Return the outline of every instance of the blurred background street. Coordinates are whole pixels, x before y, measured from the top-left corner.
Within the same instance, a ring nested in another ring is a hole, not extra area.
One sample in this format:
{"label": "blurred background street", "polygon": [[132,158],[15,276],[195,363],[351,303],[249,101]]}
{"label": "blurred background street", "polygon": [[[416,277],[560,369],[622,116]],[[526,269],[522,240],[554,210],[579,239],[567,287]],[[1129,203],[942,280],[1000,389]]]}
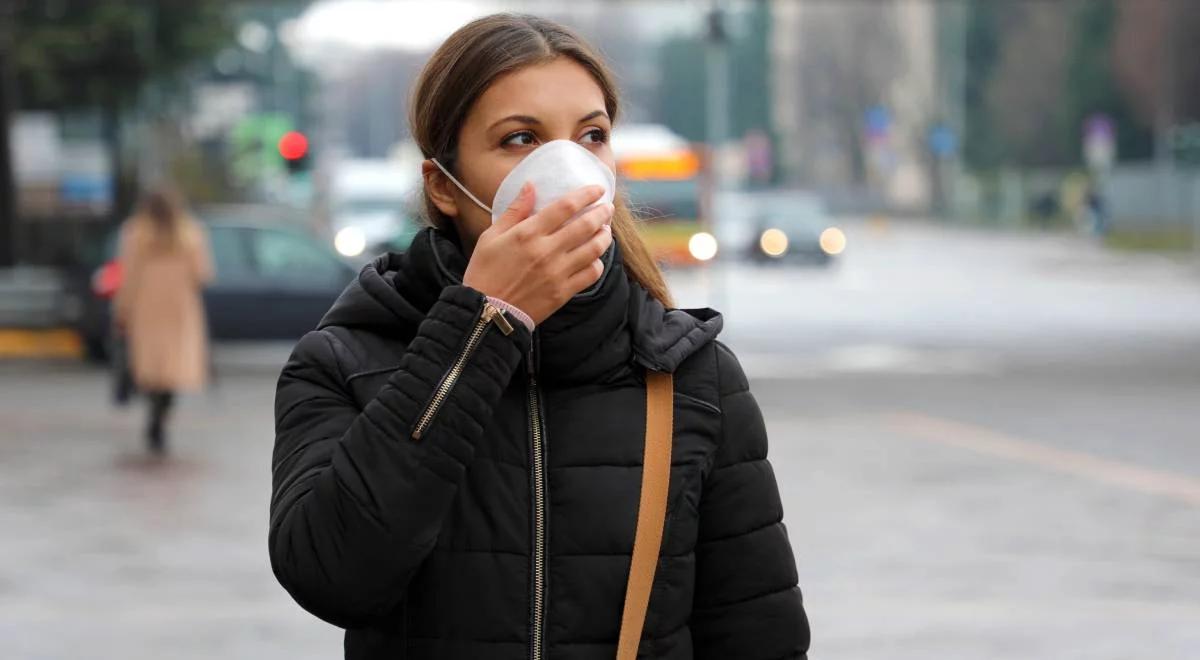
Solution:
{"label": "blurred background street", "polygon": [[[619,185],[642,214],[642,228],[682,307],[714,306],[725,314],[724,340],[741,358],[763,410],[813,631],[812,659],[1045,658],[1189,660],[1200,657],[1200,39],[1200,4],[1182,0],[1048,0],[425,2],[395,0],[247,1],[192,4],[0,0],[0,185],[0,658],[339,658],[342,634],[296,607],[271,574],[266,545],[274,382],[293,344],[368,259],[385,250],[403,250],[419,226],[420,159],[406,133],[407,89],[439,40],[473,17],[500,10],[534,11],[573,25],[611,56],[630,109],[612,133]],[[182,397],[172,420],[170,454],[158,459],[146,451],[143,402],[114,406],[115,344],[109,305],[121,281],[115,232],[145,186],[172,181],[210,234],[217,278],[205,293],[216,379],[208,393]]]}

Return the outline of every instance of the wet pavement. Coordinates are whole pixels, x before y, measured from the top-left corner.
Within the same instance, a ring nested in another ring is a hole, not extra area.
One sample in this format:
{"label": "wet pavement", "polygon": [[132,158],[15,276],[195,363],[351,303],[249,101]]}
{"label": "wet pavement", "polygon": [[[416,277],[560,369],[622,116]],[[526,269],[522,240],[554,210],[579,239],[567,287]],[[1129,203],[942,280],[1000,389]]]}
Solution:
{"label": "wet pavement", "polygon": [[38,659],[260,658],[339,657],[340,632],[298,610],[274,581],[266,555],[266,527],[270,472],[272,375],[268,373],[227,377],[213,394],[184,400],[175,419],[171,458],[162,462],[147,459],[140,443],[142,407],[116,411],[107,404],[105,373],[68,371],[2,376],[4,440],[0,445],[0,526],[7,531],[0,549],[0,639],[4,640],[2,657]]}

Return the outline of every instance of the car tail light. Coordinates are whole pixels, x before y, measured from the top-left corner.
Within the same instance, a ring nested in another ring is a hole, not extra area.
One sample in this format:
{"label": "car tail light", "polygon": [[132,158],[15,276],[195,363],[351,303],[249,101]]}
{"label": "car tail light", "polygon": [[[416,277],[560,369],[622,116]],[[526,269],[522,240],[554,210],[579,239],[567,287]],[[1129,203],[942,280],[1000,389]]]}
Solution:
{"label": "car tail light", "polygon": [[93,292],[96,296],[106,299],[112,298],[120,287],[123,273],[120,262],[113,260],[107,262],[96,270],[92,277],[91,286]]}

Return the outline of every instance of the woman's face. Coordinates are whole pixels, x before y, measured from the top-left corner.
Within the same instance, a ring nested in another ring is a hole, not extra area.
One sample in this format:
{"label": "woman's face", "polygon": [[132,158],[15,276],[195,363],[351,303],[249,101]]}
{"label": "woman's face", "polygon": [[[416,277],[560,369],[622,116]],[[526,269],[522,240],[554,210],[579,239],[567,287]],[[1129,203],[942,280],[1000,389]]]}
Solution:
{"label": "woman's face", "polygon": [[[570,58],[560,57],[548,63],[526,67],[496,79],[471,108],[460,131],[454,174],[481,201],[490,205],[502,180],[523,158],[540,145],[559,139],[573,140],[591,151],[615,172],[615,163],[609,143],[611,127],[602,90],[586,69]],[[453,219],[465,250],[470,255],[480,234],[491,225],[491,216],[459,190],[427,160],[424,171],[427,189],[440,210]]]}

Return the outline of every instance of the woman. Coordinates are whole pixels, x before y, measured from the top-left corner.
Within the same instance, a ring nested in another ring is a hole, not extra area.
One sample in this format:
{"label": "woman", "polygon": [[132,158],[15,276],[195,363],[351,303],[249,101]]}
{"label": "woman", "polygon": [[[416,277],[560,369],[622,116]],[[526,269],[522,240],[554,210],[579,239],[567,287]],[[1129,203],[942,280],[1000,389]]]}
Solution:
{"label": "woman", "polygon": [[147,396],[150,405],[145,439],[152,454],[163,454],[166,449],[165,423],[176,391],[202,389],[208,376],[207,329],[201,292],[203,286],[212,279],[212,266],[205,233],[201,227],[184,212],[174,195],[162,189],[146,194],[137,211],[123,226],[120,233],[119,256],[123,278],[114,300],[114,316],[118,330],[126,335],[133,381]]}
{"label": "woman", "polygon": [[810,637],[775,481],[766,457],[765,427],[741,369],[729,350],[714,341],[722,321],[712,310],[677,311],[624,203],[608,204],[604,181],[546,200],[546,183],[597,160],[609,180],[614,164],[607,137],[619,107],[612,76],[591,48],[564,27],[536,17],[496,14],[462,27],[435,52],[414,87],[411,130],[424,155],[425,202],[432,227],[418,235],[407,253],[383,256],[364,269],[314,331],[300,341],[278,381],[269,548],[275,574],[302,607],[346,630],[346,658],[614,658],[638,510],[645,428],[646,370],[674,373],[674,420],[666,528],[639,650],[644,658],[804,658]]}

